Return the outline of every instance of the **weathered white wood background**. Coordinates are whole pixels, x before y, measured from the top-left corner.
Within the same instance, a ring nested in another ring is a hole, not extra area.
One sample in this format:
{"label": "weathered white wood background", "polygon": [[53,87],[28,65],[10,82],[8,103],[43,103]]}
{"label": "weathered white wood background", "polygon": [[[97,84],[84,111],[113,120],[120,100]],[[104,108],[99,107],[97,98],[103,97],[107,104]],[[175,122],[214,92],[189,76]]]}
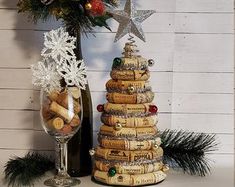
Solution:
{"label": "weathered white wood background", "polygon": [[[224,154],[233,154],[233,103],[233,71],[233,45],[234,41],[233,26],[233,0],[136,0],[139,8],[144,9],[156,9],[157,13],[143,23],[143,27],[146,33],[147,43],[137,41],[142,55],[147,58],[154,58],[157,62],[155,66],[151,68],[151,82],[156,95],[155,101],[160,109],[159,128],[185,129],[199,132],[216,133],[220,142],[220,149],[215,153],[215,157],[220,158]],[[38,91],[33,89],[31,82],[31,74],[29,65],[39,60],[43,39],[43,32],[52,28],[56,28],[58,24],[53,22],[34,25],[27,22],[26,16],[17,14],[16,5],[17,0],[0,0],[0,131],[0,166],[2,167],[10,155],[23,155],[29,150],[40,150],[50,153],[54,146],[52,139],[41,129],[38,112],[39,106]],[[109,73],[113,58],[120,55],[126,39],[114,44],[113,41],[117,27],[117,23],[111,22],[113,32],[98,28],[95,32],[97,37],[84,38],[82,42],[83,50],[83,55],[89,70],[89,80],[92,93],[94,110],[94,130],[98,131],[99,121],[99,114],[95,111],[96,105],[105,102],[105,83],[109,78]]]}

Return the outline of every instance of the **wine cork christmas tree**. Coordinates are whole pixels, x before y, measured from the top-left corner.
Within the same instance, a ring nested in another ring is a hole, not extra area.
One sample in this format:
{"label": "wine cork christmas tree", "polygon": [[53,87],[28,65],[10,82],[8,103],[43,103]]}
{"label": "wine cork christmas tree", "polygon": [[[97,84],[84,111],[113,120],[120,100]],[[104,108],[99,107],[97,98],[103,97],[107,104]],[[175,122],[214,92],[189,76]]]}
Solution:
{"label": "wine cork christmas tree", "polygon": [[168,168],[162,163],[163,151],[160,146],[161,140],[158,136],[157,124],[158,120],[157,114],[158,110],[157,106],[153,104],[154,94],[151,89],[149,82],[150,75],[148,67],[155,63],[152,59],[148,60],[138,55],[136,45],[132,42],[127,42],[124,48],[123,57],[114,59],[111,74],[111,79],[106,84],[107,93],[106,97],[108,102],[105,104],[97,106],[97,110],[102,113],[101,118],[102,124],[98,136],[99,145],[94,151],[94,170],[93,175],[96,180],[103,183],[114,185],[135,186],[158,183],[164,180],[166,176],[165,172]]}
{"label": "wine cork christmas tree", "polygon": [[102,113],[101,118],[102,124],[98,136],[99,147],[91,151],[91,155],[94,155],[94,167],[93,176],[95,180],[109,185],[130,186],[140,186],[159,183],[166,178],[165,171],[169,169],[162,163],[163,150],[160,146],[162,141],[158,135],[158,130],[156,126],[158,121],[157,114],[158,110],[157,106],[153,104],[154,94],[149,83],[150,73],[148,67],[155,63],[152,59],[148,60],[138,55],[138,51],[134,39],[130,34],[132,33],[140,39],[145,41],[145,39],[141,24],[145,20],[156,12],[153,10],[136,10],[134,0],[127,0],[125,6],[124,10],[116,10],[111,13],[114,19],[120,23],[116,34],[115,41],[117,41],[128,33],[130,37],[129,40],[125,45],[124,50],[121,57],[114,58],[113,63],[112,70],[110,74],[111,78],[106,84],[107,93],[106,98],[108,102],[97,106],[97,110]]}

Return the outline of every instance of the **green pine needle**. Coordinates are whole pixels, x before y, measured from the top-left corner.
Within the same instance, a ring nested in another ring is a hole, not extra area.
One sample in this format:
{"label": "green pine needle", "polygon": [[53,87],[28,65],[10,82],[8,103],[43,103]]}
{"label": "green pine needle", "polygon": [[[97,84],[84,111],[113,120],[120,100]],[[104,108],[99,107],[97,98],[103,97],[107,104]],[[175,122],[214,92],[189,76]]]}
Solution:
{"label": "green pine needle", "polygon": [[210,173],[210,160],[205,157],[205,154],[213,151],[217,150],[217,144],[216,139],[214,134],[210,134],[190,132],[181,130],[180,131],[172,130],[166,130],[161,133],[162,143],[162,147],[164,151],[164,162],[168,164],[171,168],[176,169],[182,169],[186,173],[193,175],[205,176]]}
{"label": "green pine needle", "polygon": [[16,157],[12,158],[6,163],[5,168],[5,178],[9,186],[32,186],[34,181],[40,178],[45,172],[54,168],[54,163],[51,159],[46,156],[41,155],[37,153],[29,153],[24,157]]}
{"label": "green pine needle", "polygon": [[[62,21],[67,28],[72,29],[79,30],[84,33],[92,31],[94,26],[104,27],[110,30],[109,25],[108,27],[107,20],[112,17],[109,13],[105,12],[103,15],[96,17],[91,16],[85,8],[85,4],[89,1],[87,0],[57,0],[48,5],[43,4],[40,0],[19,0],[17,5],[19,13],[27,13],[30,20],[35,22],[35,23],[39,20],[47,21],[51,16],[57,19]],[[109,0],[103,0],[105,5],[110,8],[116,7],[116,5],[113,1]]]}

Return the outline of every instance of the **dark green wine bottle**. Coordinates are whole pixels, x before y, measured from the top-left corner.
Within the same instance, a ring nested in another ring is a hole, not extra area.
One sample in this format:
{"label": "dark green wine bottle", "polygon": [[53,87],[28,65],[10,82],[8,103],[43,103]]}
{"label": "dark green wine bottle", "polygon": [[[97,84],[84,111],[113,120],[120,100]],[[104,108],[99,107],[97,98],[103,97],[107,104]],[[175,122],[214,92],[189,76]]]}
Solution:
{"label": "dark green wine bottle", "polygon": [[[89,151],[93,146],[93,117],[92,104],[91,95],[89,87],[87,83],[86,90],[82,90],[81,96],[82,94],[83,115],[83,119],[82,121],[80,130],[74,135],[68,143],[68,173],[73,177],[78,177],[90,175],[92,171],[92,165],[91,156],[89,155]],[[80,32],[78,31],[75,33],[68,30],[70,34],[71,35],[76,36],[77,40],[76,44],[76,48],[74,51],[78,60],[82,60],[81,41]]]}

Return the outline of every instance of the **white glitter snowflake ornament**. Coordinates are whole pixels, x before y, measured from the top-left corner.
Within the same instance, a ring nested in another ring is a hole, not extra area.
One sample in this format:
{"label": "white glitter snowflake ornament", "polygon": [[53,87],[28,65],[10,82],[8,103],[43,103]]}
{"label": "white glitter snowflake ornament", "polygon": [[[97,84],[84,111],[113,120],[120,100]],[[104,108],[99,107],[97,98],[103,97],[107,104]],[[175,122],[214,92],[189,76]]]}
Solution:
{"label": "white glitter snowflake ornament", "polygon": [[33,85],[38,86],[36,87],[41,87],[41,89],[49,93],[50,92],[54,90],[61,90],[61,86],[60,83],[61,77],[57,71],[56,66],[56,64],[47,60],[43,61],[40,61],[37,63],[33,65],[31,65],[32,74],[32,81]]}
{"label": "white glitter snowflake ornament", "polygon": [[65,29],[61,27],[55,30],[52,30],[49,32],[44,33],[44,47],[41,52],[41,55],[46,58],[50,58],[51,57],[56,63],[60,64],[64,62],[66,60],[70,60],[76,58],[73,49],[74,49],[77,47],[75,46],[76,38],[68,35],[70,34],[64,30]]}
{"label": "white glitter snowflake ornament", "polygon": [[86,77],[86,68],[83,60],[76,61],[78,60],[74,59],[72,60],[71,60],[66,63],[61,64],[60,68],[59,66],[58,68],[58,72],[64,79],[68,86],[74,86],[74,85],[81,89],[86,89],[87,80]]}

